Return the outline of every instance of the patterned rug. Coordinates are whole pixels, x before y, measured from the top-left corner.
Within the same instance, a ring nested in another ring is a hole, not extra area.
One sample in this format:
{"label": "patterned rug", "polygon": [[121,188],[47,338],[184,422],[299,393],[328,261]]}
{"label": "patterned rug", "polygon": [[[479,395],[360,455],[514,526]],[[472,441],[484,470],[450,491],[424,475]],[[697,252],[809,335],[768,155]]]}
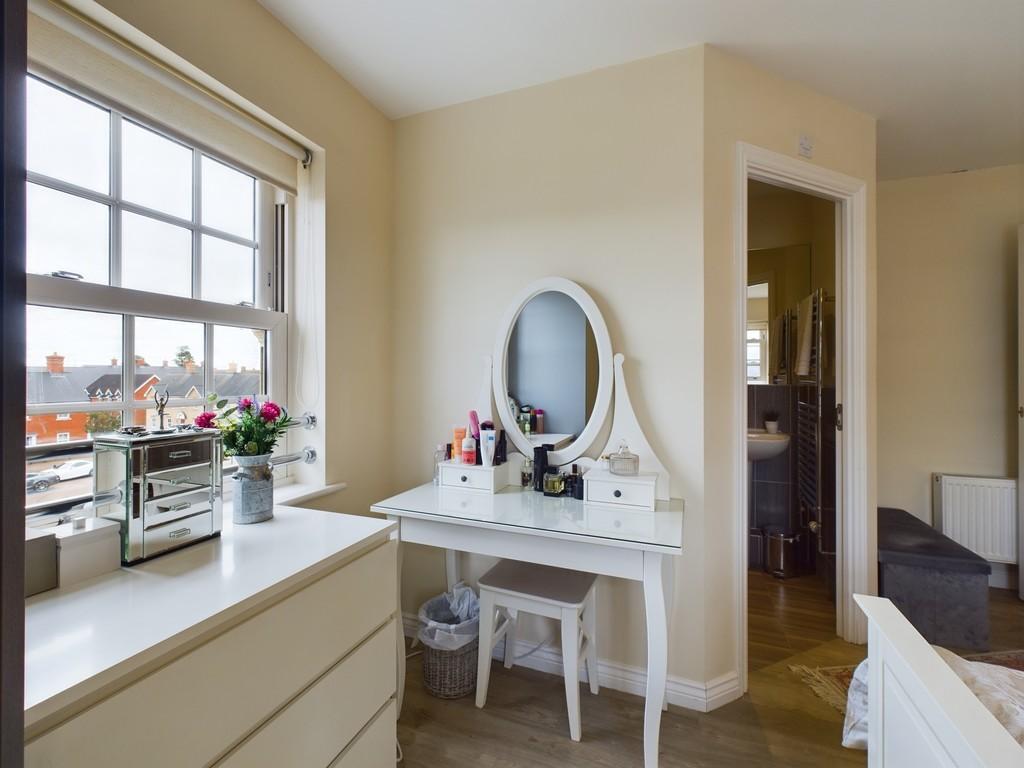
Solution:
{"label": "patterned rug", "polygon": [[[790,665],[790,669],[820,698],[841,713],[845,714],[848,690],[856,665],[824,667],[810,667],[802,665]],[[998,665],[1024,672],[1024,650],[1011,650],[969,655],[964,657],[969,660]]]}

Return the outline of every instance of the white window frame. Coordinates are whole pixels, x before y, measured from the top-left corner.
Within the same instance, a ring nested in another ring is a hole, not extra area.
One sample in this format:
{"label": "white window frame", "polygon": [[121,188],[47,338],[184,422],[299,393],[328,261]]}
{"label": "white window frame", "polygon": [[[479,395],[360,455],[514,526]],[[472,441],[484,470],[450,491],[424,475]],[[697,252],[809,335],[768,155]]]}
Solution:
{"label": "white window frame", "polygon": [[[288,241],[276,231],[281,203],[286,199],[277,189],[240,164],[211,151],[184,136],[113,104],[110,100],[46,73],[31,75],[45,83],[110,113],[110,194],[101,193],[34,172],[27,172],[26,181],[109,206],[109,285],[39,274],[26,275],[26,301],[30,305],[108,313],[123,316],[121,397],[91,402],[83,392],[83,401],[27,404],[26,416],[117,411],[128,424],[135,412],[153,405],[134,400],[135,358],[134,332],[136,317],[203,323],[204,327],[203,371],[206,395],[214,392],[214,326],[229,326],[266,331],[264,392],[251,393],[287,406],[288,316],[279,300],[287,256],[278,252]],[[210,235],[255,249],[254,280],[255,306],[244,304],[234,305],[120,287],[120,232],[122,211],[138,214],[191,230],[193,249],[193,297],[202,296],[202,235]],[[190,221],[120,199],[121,146],[120,129],[123,120],[128,120],[189,148],[193,154],[193,215]],[[243,238],[201,224],[201,163],[204,155],[255,178],[255,240]],[[168,400],[167,411],[205,405],[206,399],[177,397]],[[27,433],[26,446],[40,447],[35,439],[31,444]],[[71,444],[89,446],[91,438]]]}
{"label": "white window frame", "polygon": [[[769,344],[769,323],[765,321],[748,322],[746,329],[747,333],[754,331],[761,333],[760,350],[759,377],[753,378],[747,377],[747,384],[769,384],[768,364]],[[748,372],[750,365],[746,350],[751,343],[745,336],[744,356],[745,360],[744,370]]]}
{"label": "white window frame", "polygon": [[57,432],[56,435],[56,444],[62,444],[70,442],[70,432]]}
{"label": "white window frame", "polygon": [[56,413],[56,421],[71,421],[71,412],[64,412],[62,413]]}

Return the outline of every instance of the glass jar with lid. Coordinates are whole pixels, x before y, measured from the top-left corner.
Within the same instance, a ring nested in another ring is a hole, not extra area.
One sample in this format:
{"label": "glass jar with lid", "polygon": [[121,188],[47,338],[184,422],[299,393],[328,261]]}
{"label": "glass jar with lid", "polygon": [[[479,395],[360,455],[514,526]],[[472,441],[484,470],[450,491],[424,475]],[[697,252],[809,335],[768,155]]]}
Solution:
{"label": "glass jar with lid", "polygon": [[625,441],[621,442],[618,450],[608,456],[608,465],[609,471],[613,474],[627,476],[634,476],[638,474],[639,470],[639,456],[630,452]]}

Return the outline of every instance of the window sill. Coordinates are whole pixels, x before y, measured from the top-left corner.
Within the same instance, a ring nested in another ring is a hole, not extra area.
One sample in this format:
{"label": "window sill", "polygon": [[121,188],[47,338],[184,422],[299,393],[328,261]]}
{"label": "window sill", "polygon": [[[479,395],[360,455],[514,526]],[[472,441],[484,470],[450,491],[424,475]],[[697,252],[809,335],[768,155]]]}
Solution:
{"label": "window sill", "polygon": [[274,494],[274,503],[281,505],[297,505],[343,490],[347,487],[347,483],[333,483],[322,485],[291,482],[285,481],[275,481]]}

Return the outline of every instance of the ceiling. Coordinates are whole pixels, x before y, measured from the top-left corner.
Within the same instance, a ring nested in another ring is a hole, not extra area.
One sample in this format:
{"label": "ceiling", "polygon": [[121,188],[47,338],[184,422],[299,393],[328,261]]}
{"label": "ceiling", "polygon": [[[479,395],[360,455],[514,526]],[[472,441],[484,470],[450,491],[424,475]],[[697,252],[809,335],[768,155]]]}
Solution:
{"label": "ceiling", "polygon": [[396,118],[707,42],[878,117],[878,177],[895,178],[1024,162],[1024,0],[589,0],[259,0],[265,6],[390,117]]}

